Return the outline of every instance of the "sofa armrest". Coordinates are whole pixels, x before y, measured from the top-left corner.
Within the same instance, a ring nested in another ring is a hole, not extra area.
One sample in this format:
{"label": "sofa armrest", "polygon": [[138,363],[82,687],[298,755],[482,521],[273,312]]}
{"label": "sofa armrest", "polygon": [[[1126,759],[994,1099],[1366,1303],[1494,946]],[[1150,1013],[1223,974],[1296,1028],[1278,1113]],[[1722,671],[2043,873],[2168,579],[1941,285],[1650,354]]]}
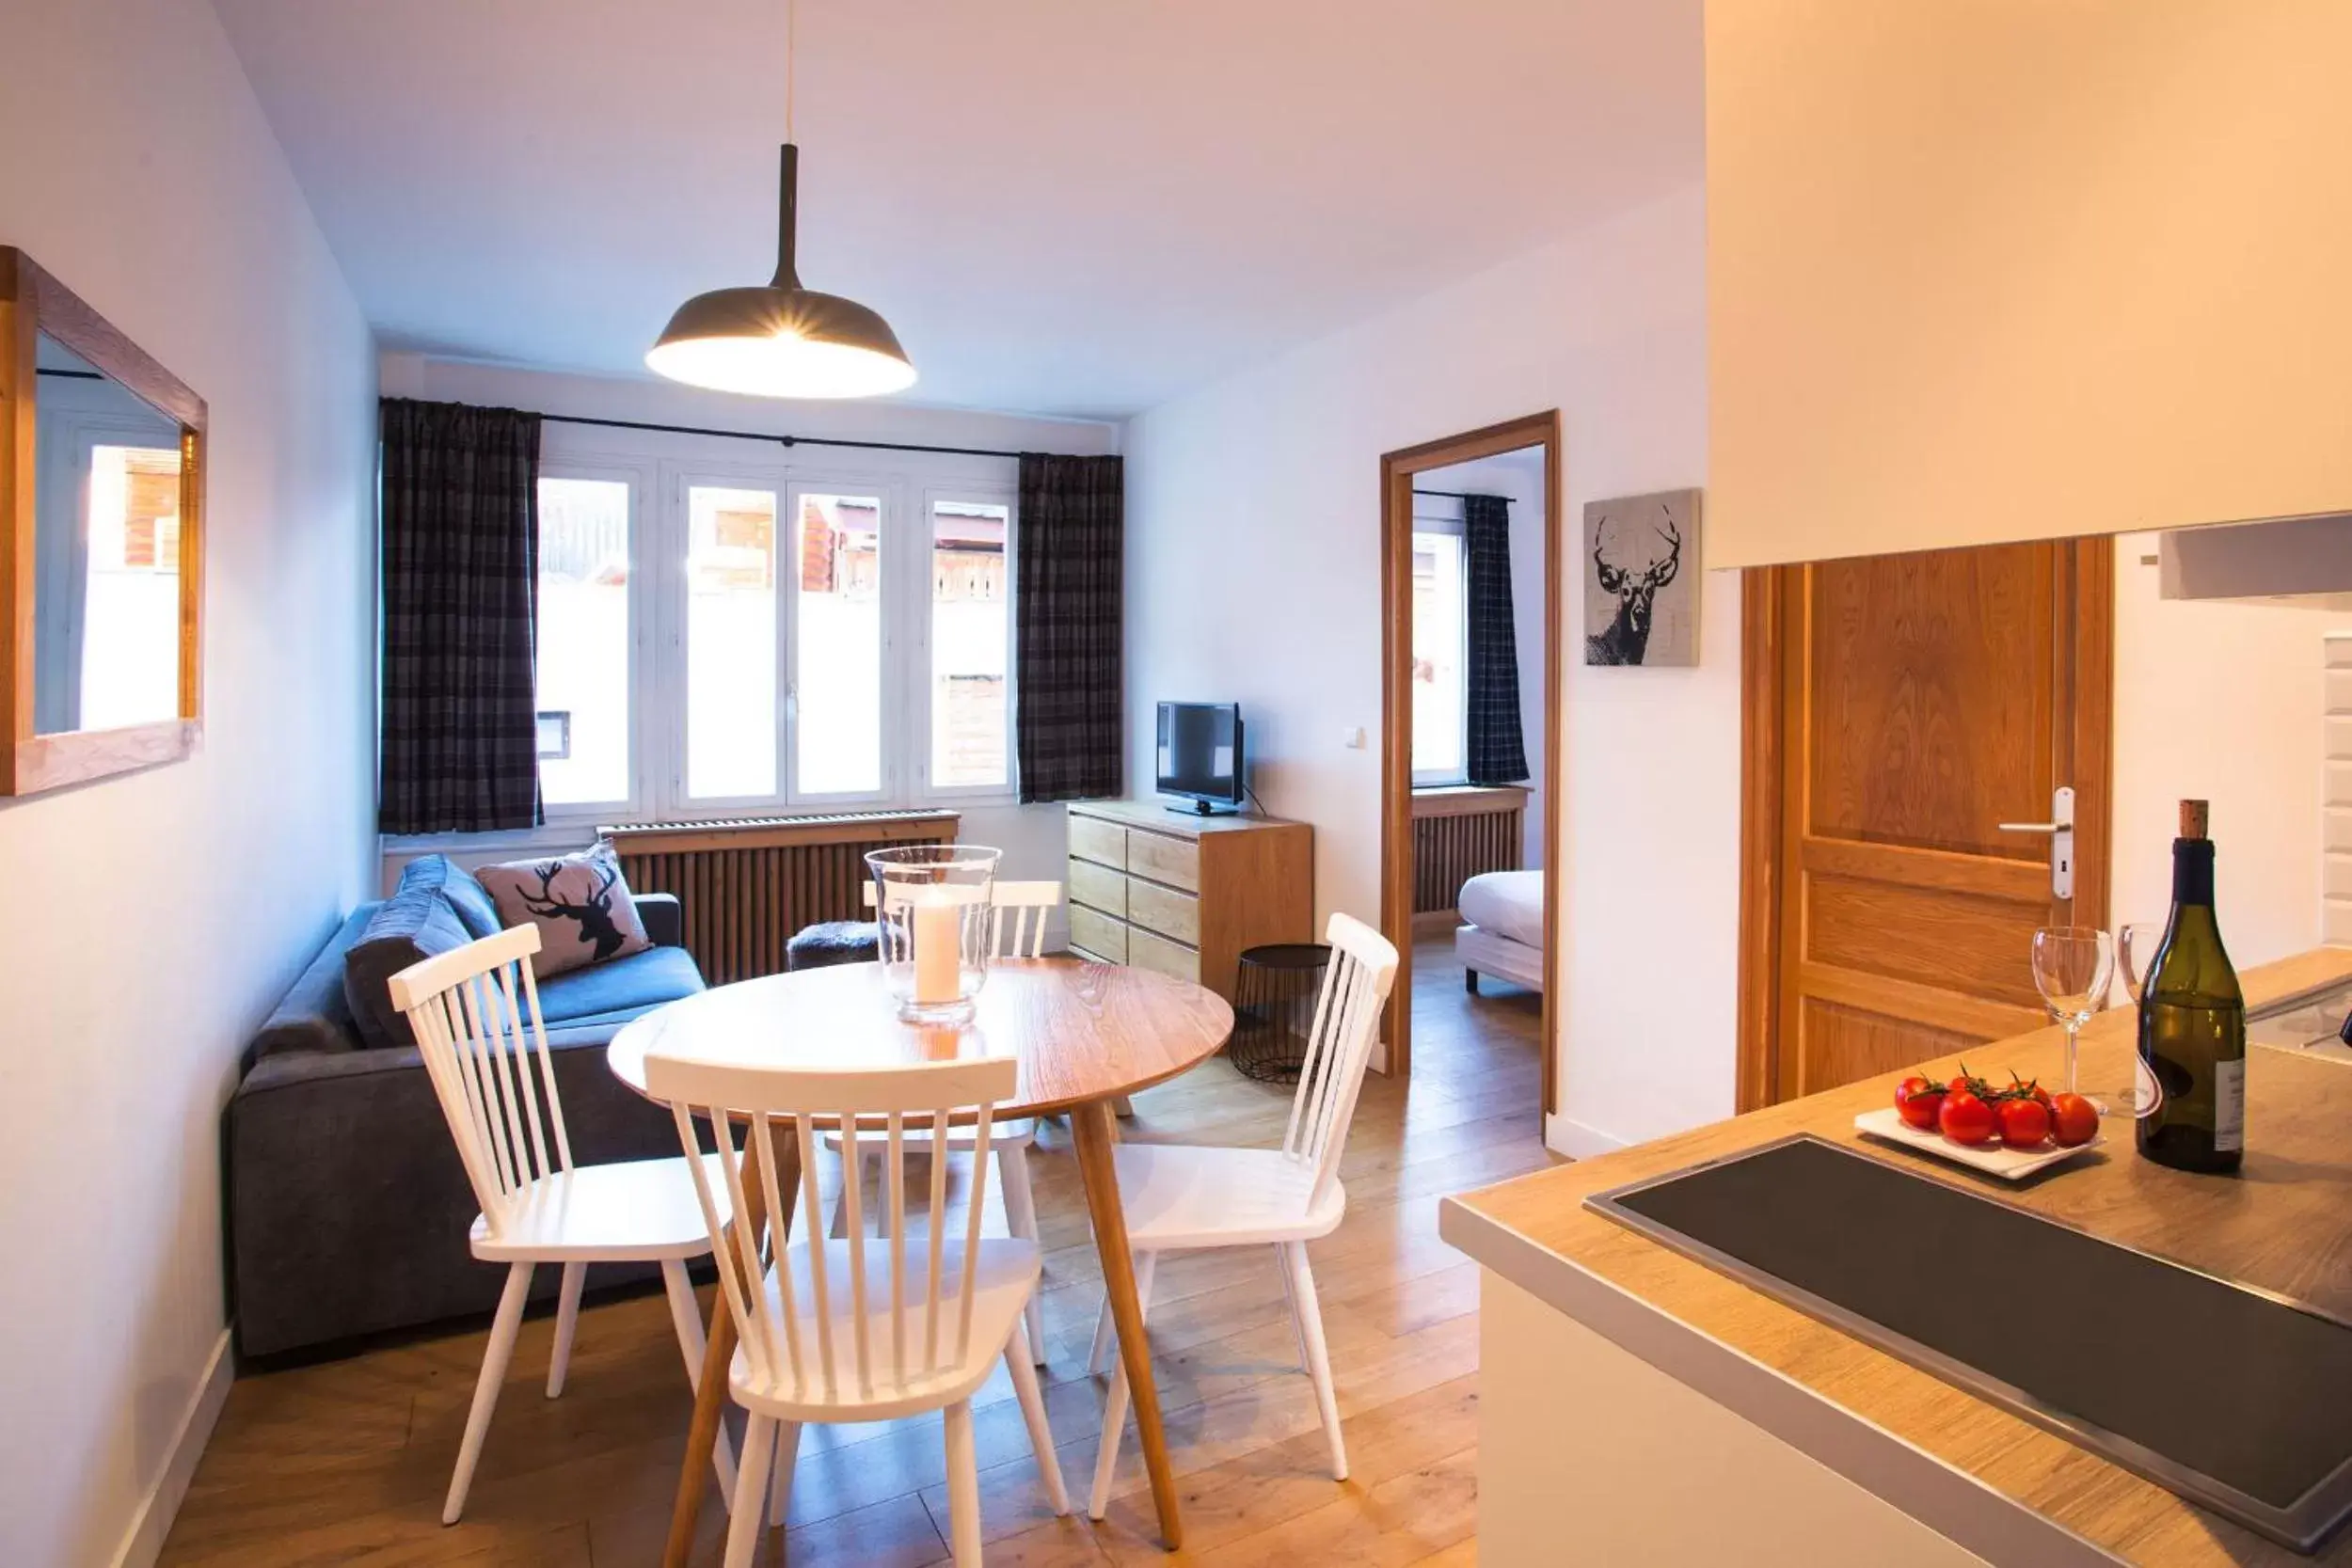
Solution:
{"label": "sofa armrest", "polygon": [[681,903],[675,895],[667,893],[647,893],[632,895],[637,913],[651,942],[658,946],[683,947],[683,922]]}

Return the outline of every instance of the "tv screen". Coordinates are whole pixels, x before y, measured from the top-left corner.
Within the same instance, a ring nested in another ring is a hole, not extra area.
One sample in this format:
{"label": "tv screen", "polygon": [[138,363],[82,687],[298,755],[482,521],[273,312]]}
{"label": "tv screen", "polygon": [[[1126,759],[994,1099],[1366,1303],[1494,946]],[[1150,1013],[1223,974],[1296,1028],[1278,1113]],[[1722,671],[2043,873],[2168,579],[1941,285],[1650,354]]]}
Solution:
{"label": "tv screen", "polygon": [[1158,706],[1157,754],[1158,789],[1164,793],[1187,797],[1202,801],[1239,804],[1243,799],[1243,732],[1237,705],[1163,702]]}

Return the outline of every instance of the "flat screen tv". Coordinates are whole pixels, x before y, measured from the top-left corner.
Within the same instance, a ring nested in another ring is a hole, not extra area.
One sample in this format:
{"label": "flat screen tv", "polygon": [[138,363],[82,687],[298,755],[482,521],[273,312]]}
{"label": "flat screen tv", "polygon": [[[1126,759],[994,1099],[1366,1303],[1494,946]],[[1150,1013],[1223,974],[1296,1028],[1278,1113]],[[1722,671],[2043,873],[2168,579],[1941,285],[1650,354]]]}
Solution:
{"label": "flat screen tv", "polygon": [[1163,794],[1185,798],[1192,804],[1169,808],[1206,815],[1238,811],[1245,799],[1244,731],[1237,705],[1162,702],[1158,705],[1156,757],[1157,788]]}

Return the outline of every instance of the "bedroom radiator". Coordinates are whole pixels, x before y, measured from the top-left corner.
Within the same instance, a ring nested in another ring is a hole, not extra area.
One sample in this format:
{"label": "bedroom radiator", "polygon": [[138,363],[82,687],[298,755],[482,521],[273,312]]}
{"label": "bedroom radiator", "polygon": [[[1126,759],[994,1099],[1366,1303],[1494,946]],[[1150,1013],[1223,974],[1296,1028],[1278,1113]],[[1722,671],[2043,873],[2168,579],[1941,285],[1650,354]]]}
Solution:
{"label": "bedroom radiator", "polygon": [[1414,913],[1426,914],[1454,910],[1461,886],[1472,877],[1494,871],[1519,869],[1522,864],[1527,790],[1512,787],[1466,787],[1415,790],[1411,809],[1414,856]]}
{"label": "bedroom radiator", "polygon": [[925,810],[605,827],[598,830],[613,841],[632,891],[674,893],[681,901],[685,944],[711,986],[782,972],[786,944],[803,927],[821,921],[865,919],[860,892],[868,875],[863,857],[869,850],[901,845],[955,842],[961,816],[953,811]]}

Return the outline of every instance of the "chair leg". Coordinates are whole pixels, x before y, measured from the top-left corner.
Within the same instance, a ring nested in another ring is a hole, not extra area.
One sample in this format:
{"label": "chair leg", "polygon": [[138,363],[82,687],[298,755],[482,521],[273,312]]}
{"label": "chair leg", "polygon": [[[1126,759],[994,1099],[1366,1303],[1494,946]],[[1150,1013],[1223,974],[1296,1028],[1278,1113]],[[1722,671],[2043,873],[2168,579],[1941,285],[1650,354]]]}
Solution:
{"label": "chair leg", "polygon": [[[1113,1330],[1107,1293],[1099,1311],[1095,1334],[1089,1352],[1088,1370],[1089,1375],[1100,1375],[1112,1366]],[[1141,1309],[1148,1312],[1157,1254],[1148,1253],[1136,1254],[1137,1293]]]}
{"label": "chair leg", "polygon": [[1134,1110],[1131,1097],[1121,1095],[1116,1098],[1112,1103],[1115,1117],[1122,1118],[1133,1118]]}
{"label": "chair leg", "polygon": [[1284,1248],[1298,1308],[1298,1325],[1305,1343],[1310,1371],[1329,1446],[1335,1480],[1343,1481],[1348,1477],[1347,1465],[1318,1301],[1304,1243],[1288,1243]]}
{"label": "chair leg", "polygon": [[782,1529],[786,1525],[802,1427],[802,1423],[780,1419],[771,1468],[769,1517],[771,1528]]}
{"label": "chair leg", "polygon": [[[706,1348],[706,1332],[684,1261],[665,1259],[660,1265],[674,1327],[685,1362],[690,1388],[698,1391]],[[712,1455],[722,1503],[731,1508],[736,1482],[736,1461],[725,1423],[720,1422]]]}
{"label": "chair leg", "polygon": [[1005,1360],[1016,1391],[1049,1501],[1056,1516],[1068,1516],[1071,1509],[1042,1398],[1031,1349],[1026,1343],[1024,1326],[1016,1323],[1005,1351]]}
{"label": "chair leg", "polygon": [[567,1262],[563,1264],[558,1310],[547,1386],[547,1397],[552,1401],[561,1395],[575,1338],[586,1266],[584,1262]]}
{"label": "chair leg", "polygon": [[[1008,1146],[997,1150],[1000,1182],[1009,1235],[1036,1242],[1039,1238],[1034,1199],[1024,1147]],[[1045,1365],[1045,1346],[1041,1289],[1032,1291],[1026,1307],[1027,1341],[1036,1365]]]}
{"label": "chair leg", "polygon": [[952,1560],[958,1568],[981,1568],[982,1560],[978,1483],[971,1409],[968,1400],[947,1406],[944,1414],[950,1509]]}
{"label": "chair leg", "polygon": [[[1089,1517],[1098,1521],[1104,1517],[1129,1408],[1130,1393],[1123,1356],[1111,1362],[1112,1376],[1106,1397],[1089,1510]],[[1148,1314],[1152,1286],[1156,1268],[1156,1253],[1147,1252],[1136,1255],[1136,1284],[1139,1310]]]}
{"label": "chair leg", "polygon": [[1278,1271],[1282,1281],[1298,1359],[1298,1369],[1304,1372],[1309,1367],[1309,1355],[1299,1310],[1298,1299],[1291,1273],[1287,1245],[1276,1243]]}
{"label": "chair leg", "polygon": [[762,1510],[776,1437],[777,1420],[754,1413],[747,1418],[738,1505],[733,1511],[725,1542],[723,1568],[750,1568],[757,1546]]}
{"label": "chair leg", "polygon": [[453,1525],[460,1520],[477,1461],[514,1349],[533,1270],[532,1263],[520,1261],[512,1263],[485,1353],[442,1517],[445,1525]]}

